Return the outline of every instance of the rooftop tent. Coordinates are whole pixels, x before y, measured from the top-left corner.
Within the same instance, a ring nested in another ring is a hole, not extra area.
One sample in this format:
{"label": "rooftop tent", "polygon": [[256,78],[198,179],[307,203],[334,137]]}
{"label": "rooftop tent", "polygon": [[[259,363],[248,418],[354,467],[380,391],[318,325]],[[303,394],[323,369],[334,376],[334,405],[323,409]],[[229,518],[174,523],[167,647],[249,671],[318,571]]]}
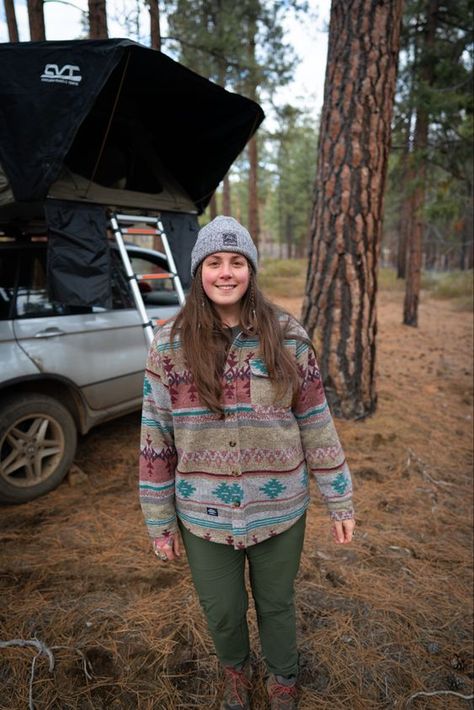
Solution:
{"label": "rooftop tent", "polygon": [[256,102],[226,90],[203,78],[161,53],[125,39],[14,43],[0,44],[0,217],[12,209],[43,202],[46,197],[142,209],[187,213],[204,211],[215,189],[265,116]]}

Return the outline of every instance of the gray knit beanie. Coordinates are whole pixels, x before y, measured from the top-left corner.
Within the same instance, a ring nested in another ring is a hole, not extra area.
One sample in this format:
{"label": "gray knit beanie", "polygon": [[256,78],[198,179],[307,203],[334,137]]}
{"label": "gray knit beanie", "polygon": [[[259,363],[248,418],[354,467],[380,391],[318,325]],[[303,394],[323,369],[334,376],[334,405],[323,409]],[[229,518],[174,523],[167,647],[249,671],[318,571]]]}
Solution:
{"label": "gray knit beanie", "polygon": [[258,264],[258,257],[257,250],[247,229],[240,224],[236,219],[226,216],[218,216],[206,225],[200,230],[194,247],[191,254],[191,274],[193,278],[197,268],[204,258],[213,253],[218,252],[234,252],[242,254],[250,261],[256,272]]}

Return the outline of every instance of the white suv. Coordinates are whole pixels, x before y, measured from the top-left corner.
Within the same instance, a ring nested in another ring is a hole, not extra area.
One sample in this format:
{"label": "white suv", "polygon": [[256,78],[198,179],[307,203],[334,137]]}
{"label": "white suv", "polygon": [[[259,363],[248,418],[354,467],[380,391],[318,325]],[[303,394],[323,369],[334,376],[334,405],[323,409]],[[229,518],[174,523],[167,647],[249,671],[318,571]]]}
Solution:
{"label": "white suv", "polygon": [[[112,246],[112,307],[71,307],[50,299],[46,275],[47,245],[45,240],[20,240],[3,237],[0,241],[0,500],[6,503],[26,502],[54,488],[67,473],[75,455],[77,432],[84,434],[93,426],[141,407],[143,376],[147,347],[140,317],[134,306],[128,281],[117,250]],[[148,314],[155,324],[174,315],[180,306],[171,277],[140,281],[140,287]],[[135,274],[154,274],[168,270],[165,256],[159,252],[126,245]]]}

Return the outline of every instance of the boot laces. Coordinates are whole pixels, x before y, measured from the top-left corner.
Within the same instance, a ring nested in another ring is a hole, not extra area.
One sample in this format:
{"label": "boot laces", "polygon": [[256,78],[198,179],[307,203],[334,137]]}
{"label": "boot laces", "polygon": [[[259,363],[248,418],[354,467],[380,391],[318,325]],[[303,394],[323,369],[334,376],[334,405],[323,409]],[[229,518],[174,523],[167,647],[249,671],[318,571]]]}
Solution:
{"label": "boot laces", "polygon": [[225,671],[226,681],[230,683],[232,690],[233,697],[237,699],[239,704],[243,706],[245,705],[245,701],[241,694],[242,691],[249,691],[251,688],[250,680],[246,676],[244,672],[233,667],[227,667],[223,670]]}
{"label": "boot laces", "polygon": [[284,685],[277,682],[271,686],[269,693],[271,699],[275,698],[279,698],[283,699],[288,698],[295,698],[297,694],[297,690],[296,685]]}

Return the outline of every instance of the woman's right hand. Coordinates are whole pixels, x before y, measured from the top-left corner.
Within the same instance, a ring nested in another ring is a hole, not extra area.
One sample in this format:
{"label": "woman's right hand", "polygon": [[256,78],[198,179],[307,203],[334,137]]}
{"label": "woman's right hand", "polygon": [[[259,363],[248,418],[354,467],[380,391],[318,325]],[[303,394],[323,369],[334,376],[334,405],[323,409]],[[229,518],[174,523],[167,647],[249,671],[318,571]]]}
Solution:
{"label": "woman's right hand", "polygon": [[153,541],[153,549],[156,555],[164,562],[169,561],[173,561],[180,557],[181,551],[180,542],[178,532],[166,538],[155,538]]}

